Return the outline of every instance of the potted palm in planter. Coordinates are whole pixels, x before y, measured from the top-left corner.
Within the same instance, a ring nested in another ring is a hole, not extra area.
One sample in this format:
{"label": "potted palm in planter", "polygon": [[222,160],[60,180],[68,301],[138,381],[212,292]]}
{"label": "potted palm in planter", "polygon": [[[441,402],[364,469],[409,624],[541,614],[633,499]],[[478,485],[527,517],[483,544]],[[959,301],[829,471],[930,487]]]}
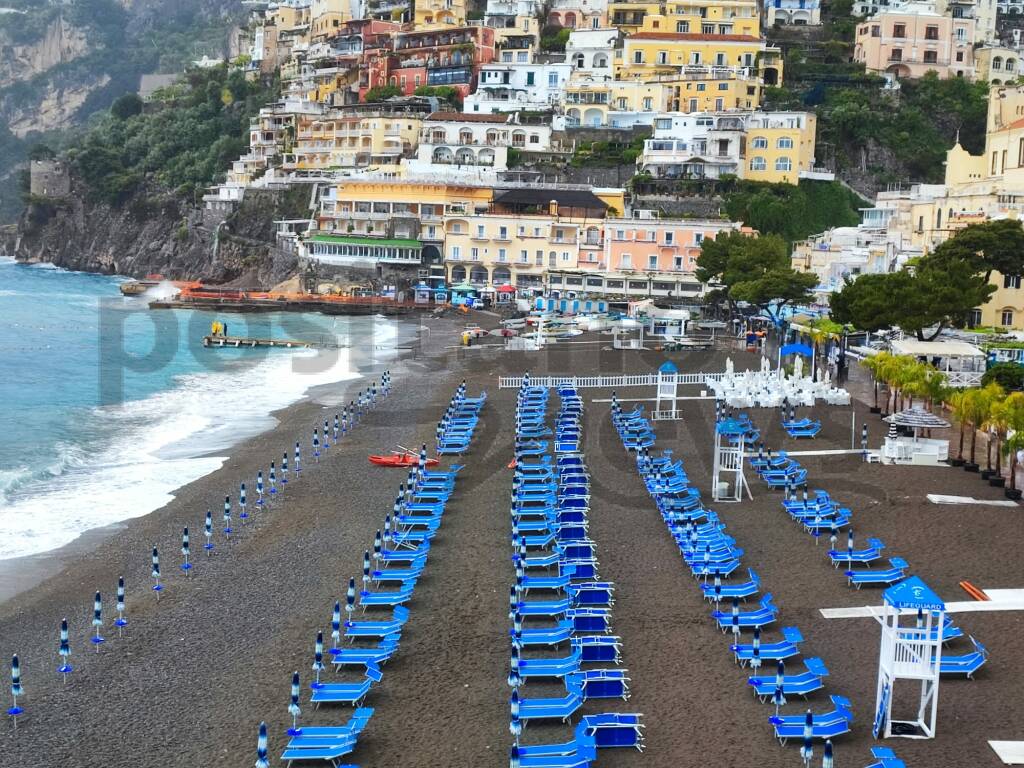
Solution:
{"label": "potted palm in planter", "polygon": [[873,404],[868,411],[873,414],[881,414],[881,409],[878,404],[879,384],[879,375],[881,364],[884,362],[883,357],[886,353],[879,353],[879,354],[867,357],[862,361],[862,365],[870,372],[872,378],[873,388]]}
{"label": "potted palm in planter", "polygon": [[1004,440],[1001,446],[1002,450],[1008,457],[1009,469],[1009,487],[1004,490],[1006,498],[1016,501],[1021,500],[1022,492],[1016,485],[1016,471],[1018,463],[1017,458],[1018,451],[1024,450],[1024,418],[1018,424],[1018,429]]}
{"label": "potted palm in planter", "polygon": [[[1024,392],[1012,392],[994,406],[991,423],[996,442],[996,474],[989,479],[989,484],[998,487],[1004,487],[1006,479],[1002,474],[1001,460],[1003,455],[1008,453],[1005,446],[1011,431],[1018,432],[1024,425]],[[1018,448],[1009,453],[1010,463],[1010,483],[1011,489],[1015,490],[1014,476],[1016,467],[1016,455]]]}
{"label": "potted palm in planter", "polygon": [[995,384],[991,384],[983,388],[968,390],[965,395],[966,399],[966,407],[964,415],[971,427],[970,461],[964,464],[964,469],[969,472],[978,472],[979,466],[976,462],[976,444],[978,431],[987,420],[991,407],[991,403],[1001,398],[1003,394],[1001,387]]}
{"label": "potted palm in planter", "polygon": [[953,415],[956,419],[959,425],[959,435],[958,446],[956,456],[952,458],[950,462],[953,467],[960,467],[964,465],[965,461],[963,454],[966,421],[965,412],[965,400],[968,390],[956,390],[947,397],[946,401]]}

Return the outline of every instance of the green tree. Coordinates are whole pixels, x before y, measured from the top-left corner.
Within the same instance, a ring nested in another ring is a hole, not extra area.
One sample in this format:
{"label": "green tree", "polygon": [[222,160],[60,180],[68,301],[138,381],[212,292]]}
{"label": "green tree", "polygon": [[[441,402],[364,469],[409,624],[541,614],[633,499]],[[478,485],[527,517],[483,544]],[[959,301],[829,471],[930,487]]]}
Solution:
{"label": "green tree", "polygon": [[135,93],[125,93],[113,102],[110,109],[111,114],[118,119],[122,120],[126,120],[141,113],[143,109],[143,100]]}
{"label": "green tree", "polygon": [[983,386],[995,382],[1007,391],[1018,391],[1024,389],[1024,366],[1010,362],[993,364],[983,375],[981,381]]}
{"label": "green tree", "polygon": [[375,86],[367,90],[364,101],[368,103],[382,101],[400,96],[403,94],[397,85],[384,85],[382,86]]}
{"label": "green tree", "polygon": [[986,282],[994,271],[1005,275],[1018,276],[1024,274],[1024,230],[1019,220],[1003,219],[971,225],[960,231],[952,238],[939,245],[934,252],[935,258],[965,262],[976,272],[984,273]]}

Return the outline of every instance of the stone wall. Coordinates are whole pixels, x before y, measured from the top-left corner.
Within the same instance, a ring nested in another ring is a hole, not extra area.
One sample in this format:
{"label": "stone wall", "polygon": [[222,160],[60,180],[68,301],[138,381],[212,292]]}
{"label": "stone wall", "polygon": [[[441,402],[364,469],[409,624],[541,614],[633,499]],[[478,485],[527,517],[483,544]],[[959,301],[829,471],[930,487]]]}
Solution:
{"label": "stone wall", "polygon": [[62,161],[56,160],[33,160],[30,165],[30,192],[34,197],[61,198],[70,194],[71,184],[70,174]]}

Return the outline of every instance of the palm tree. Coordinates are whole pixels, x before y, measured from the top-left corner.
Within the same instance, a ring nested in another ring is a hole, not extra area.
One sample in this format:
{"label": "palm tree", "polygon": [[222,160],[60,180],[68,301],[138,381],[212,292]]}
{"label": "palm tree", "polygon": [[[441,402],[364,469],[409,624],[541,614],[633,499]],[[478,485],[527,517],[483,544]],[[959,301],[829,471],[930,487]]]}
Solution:
{"label": "palm tree", "polygon": [[878,401],[880,373],[881,368],[888,353],[880,352],[878,354],[866,357],[862,361],[862,365],[871,373],[873,384],[873,390],[874,398],[872,412],[876,413],[880,412]]}
{"label": "palm tree", "polygon": [[[996,477],[1002,477],[1001,459],[1006,450],[1007,435],[1012,430],[1018,432],[1024,425],[1024,392],[1012,392],[993,407],[993,412],[990,422],[996,436]],[[1016,449],[1012,452],[1013,458],[1011,462],[1011,488],[1015,487],[1014,482]]]}
{"label": "palm tree", "polygon": [[999,399],[1003,396],[1003,390],[999,385],[992,383],[981,389],[972,389],[967,392],[965,416],[970,423],[972,428],[971,435],[970,464],[977,470],[976,455],[976,444],[977,432],[988,417],[991,405],[994,400]]}
{"label": "palm tree", "polygon": [[967,403],[967,398],[969,390],[955,390],[945,399],[959,425],[959,435],[958,448],[956,460],[961,465],[964,459],[963,452],[965,432]]}

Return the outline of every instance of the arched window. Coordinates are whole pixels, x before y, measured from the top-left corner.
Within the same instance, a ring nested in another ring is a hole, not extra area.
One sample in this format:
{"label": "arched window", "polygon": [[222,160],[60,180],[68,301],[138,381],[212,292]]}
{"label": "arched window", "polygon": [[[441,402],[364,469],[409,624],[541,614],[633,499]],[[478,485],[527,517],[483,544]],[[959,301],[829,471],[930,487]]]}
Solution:
{"label": "arched window", "polygon": [[765,157],[757,156],[750,159],[750,171],[765,171],[767,167],[767,163]]}
{"label": "arched window", "polygon": [[595,54],[593,61],[593,68],[608,68],[608,57],[604,54]]}
{"label": "arched window", "polygon": [[767,138],[758,136],[753,139],[751,145],[753,149],[768,149],[768,142]]}
{"label": "arched window", "polygon": [[473,134],[471,129],[461,129],[459,133],[459,144],[473,144]]}
{"label": "arched window", "polygon": [[789,149],[793,148],[793,142],[792,138],[788,137],[780,137],[777,141],[777,149]]}
{"label": "arched window", "polygon": [[575,28],[577,19],[576,14],[570,11],[564,14],[564,26],[571,28]]}
{"label": "arched window", "polygon": [[1015,71],[1016,60],[1011,58],[1007,58],[1005,65],[1005,72],[1011,73]]}
{"label": "arched window", "polygon": [[791,159],[788,157],[781,157],[776,160],[775,165],[775,171],[782,171],[786,172],[791,171],[792,167]]}
{"label": "arched window", "polygon": [[583,68],[585,64],[585,59],[584,54],[578,53],[573,56],[573,63],[576,68]]}
{"label": "arched window", "polygon": [[526,147],[526,132],[521,130],[517,130],[513,131],[511,139],[513,147]]}
{"label": "arched window", "polygon": [[991,68],[993,70],[1001,70],[1003,61],[1001,57],[997,56],[992,59]]}

